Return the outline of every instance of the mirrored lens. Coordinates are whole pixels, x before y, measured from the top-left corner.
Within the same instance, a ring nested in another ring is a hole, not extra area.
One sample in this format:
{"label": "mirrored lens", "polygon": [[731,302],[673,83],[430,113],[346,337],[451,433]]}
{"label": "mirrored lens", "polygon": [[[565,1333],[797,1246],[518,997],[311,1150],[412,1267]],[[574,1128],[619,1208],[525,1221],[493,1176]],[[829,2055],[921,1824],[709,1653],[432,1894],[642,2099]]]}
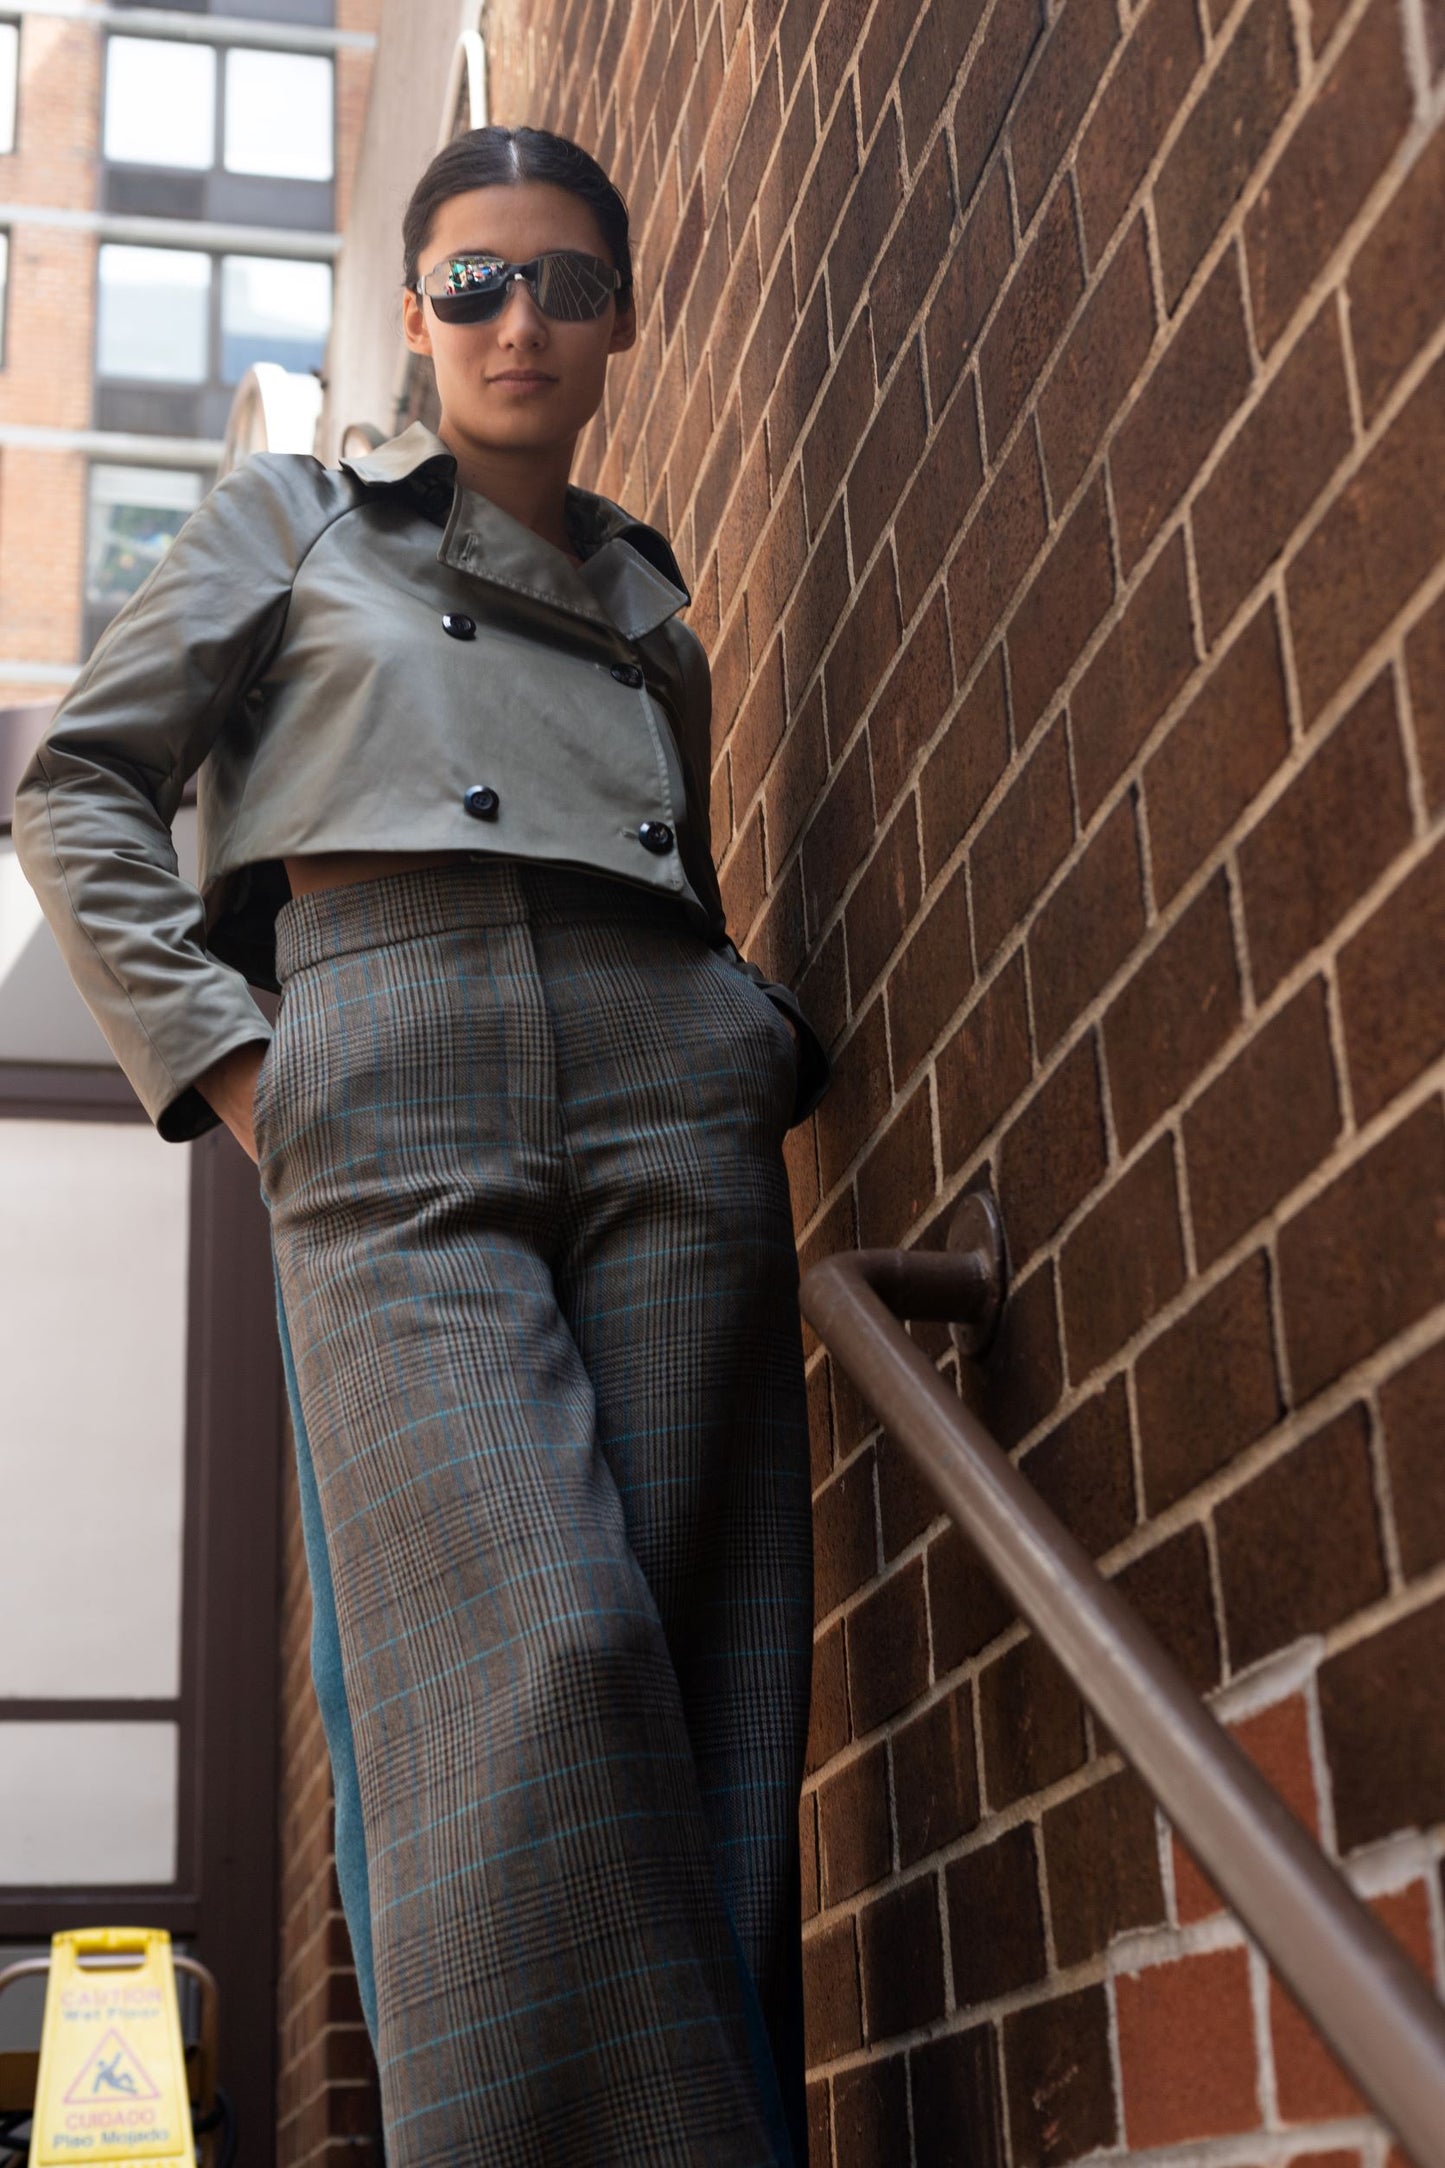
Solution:
{"label": "mirrored lens", "polygon": [[522,276],[544,314],[558,321],[588,320],[600,316],[619,281],[618,274],[600,259],[578,251],[550,251],[526,264],[510,264],[495,256],[474,254],[447,259],[433,267],[420,284],[431,299],[437,316],[445,322],[488,321],[500,313],[512,278]]}

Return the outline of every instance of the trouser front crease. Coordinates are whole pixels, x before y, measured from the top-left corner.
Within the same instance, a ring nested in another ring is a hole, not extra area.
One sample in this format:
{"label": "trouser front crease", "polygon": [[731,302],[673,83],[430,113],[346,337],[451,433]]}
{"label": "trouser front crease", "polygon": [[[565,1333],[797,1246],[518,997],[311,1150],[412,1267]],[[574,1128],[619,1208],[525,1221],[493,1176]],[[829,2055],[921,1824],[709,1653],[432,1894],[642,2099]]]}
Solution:
{"label": "trouser front crease", "polygon": [[811,1626],[811,1540],[795,1250],[779,1146],[793,1081],[788,1031],[761,993],[654,900],[586,878],[494,864],[405,875],[300,900],[282,914],[283,1008],[257,1108],[264,1186],[330,1578],[365,1843],[378,2048],[389,2168],[439,2162],[776,2164],[800,2120],[797,1827]]}

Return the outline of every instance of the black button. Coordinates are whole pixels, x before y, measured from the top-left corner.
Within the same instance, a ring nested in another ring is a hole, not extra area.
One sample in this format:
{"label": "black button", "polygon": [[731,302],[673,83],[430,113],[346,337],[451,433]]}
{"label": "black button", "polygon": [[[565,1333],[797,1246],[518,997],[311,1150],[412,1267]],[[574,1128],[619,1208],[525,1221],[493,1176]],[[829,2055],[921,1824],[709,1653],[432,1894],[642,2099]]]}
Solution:
{"label": "black button", "polygon": [[638,836],[643,847],[653,854],[661,856],[671,852],[674,846],[674,834],[670,826],[662,822],[646,821],[639,827]]}
{"label": "black button", "polygon": [[474,638],[476,633],[476,623],[472,617],[463,613],[445,613],[442,618],[443,629],[452,637],[459,640],[468,641]]}
{"label": "black button", "polygon": [[611,673],[618,682],[633,689],[640,688],[644,682],[644,673],[640,667],[634,664],[614,664],[611,668]]}
{"label": "black button", "polygon": [[500,803],[498,792],[490,786],[474,785],[465,792],[463,800],[464,808],[469,815],[479,820],[495,819]]}

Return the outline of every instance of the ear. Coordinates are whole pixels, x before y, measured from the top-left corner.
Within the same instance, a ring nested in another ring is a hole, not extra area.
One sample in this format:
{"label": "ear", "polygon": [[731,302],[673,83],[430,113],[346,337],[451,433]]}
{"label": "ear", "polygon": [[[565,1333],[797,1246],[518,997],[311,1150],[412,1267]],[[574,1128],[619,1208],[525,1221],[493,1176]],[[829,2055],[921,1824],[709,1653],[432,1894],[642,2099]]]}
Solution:
{"label": "ear", "polygon": [[410,287],[403,294],[403,327],[406,344],[412,351],[427,355],[432,354],[432,341],[423,299]]}
{"label": "ear", "polygon": [[613,330],[608,349],[609,353],[624,351],[632,347],[637,340],[637,315],[634,295],[630,296],[626,304],[615,309]]}

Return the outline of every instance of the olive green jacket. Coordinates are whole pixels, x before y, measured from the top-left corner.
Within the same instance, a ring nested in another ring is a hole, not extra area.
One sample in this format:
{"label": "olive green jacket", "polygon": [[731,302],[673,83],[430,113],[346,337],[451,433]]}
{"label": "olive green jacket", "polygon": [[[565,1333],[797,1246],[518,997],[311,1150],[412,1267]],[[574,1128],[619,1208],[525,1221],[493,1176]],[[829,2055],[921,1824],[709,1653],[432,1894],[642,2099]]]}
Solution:
{"label": "olive green jacket", "polygon": [[[799,1027],[798,1121],[828,1083],[828,1058],[791,993],[742,961],[728,938],[709,842],[710,676],[701,643],[674,615],[690,598],[665,538],[602,496],[569,486],[566,512],[581,566],[489,500],[457,485],[454,456],[421,424],[335,471],[306,456],[259,454],[223,479],[183,528],[162,563],[110,626],[52,722],[16,793],[14,842],[77,984],[147,1111],[167,1138],[194,1137],[216,1120],[194,1082],[220,1056],[271,1031],[247,984],[274,988],[274,917],[288,892],[281,860],[294,853],[459,850],[565,864],[624,879],[672,899]],[[201,892],[180,877],[170,831],[186,782],[197,773]]]}

